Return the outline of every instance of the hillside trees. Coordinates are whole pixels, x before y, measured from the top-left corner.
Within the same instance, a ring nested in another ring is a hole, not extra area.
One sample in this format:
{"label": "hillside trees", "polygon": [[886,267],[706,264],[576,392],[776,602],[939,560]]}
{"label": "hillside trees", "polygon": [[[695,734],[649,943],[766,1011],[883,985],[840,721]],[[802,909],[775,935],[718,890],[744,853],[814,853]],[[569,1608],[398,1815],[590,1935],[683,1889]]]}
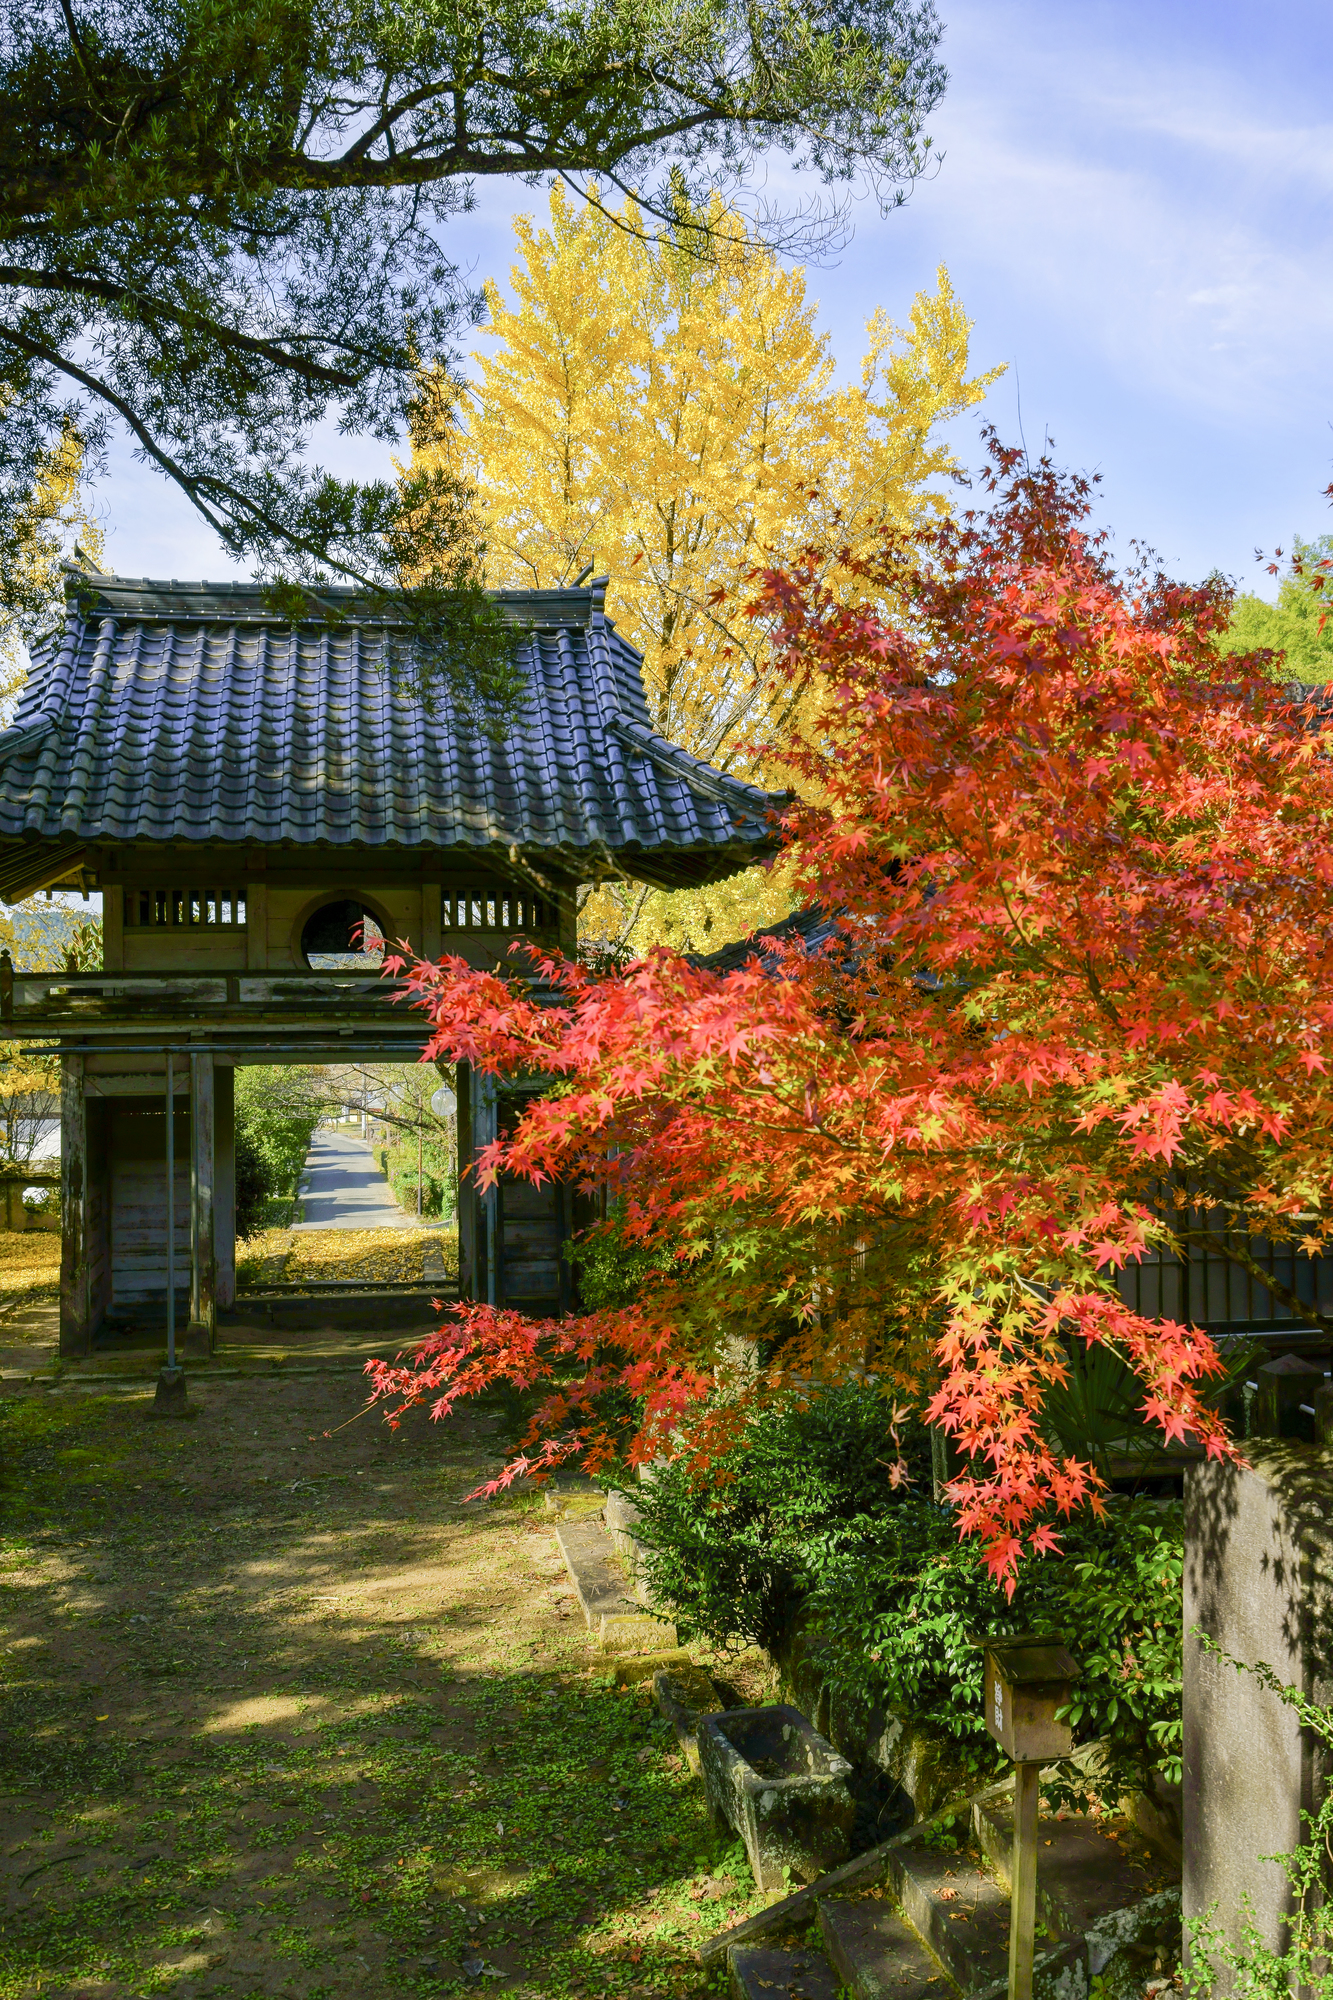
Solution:
{"label": "hillside trees", "polygon": [[[14,534],[43,459],[72,426],[95,456],[114,432],[173,484],[234,555],[250,560],[294,613],[328,579],[349,581],[412,617],[437,674],[503,687],[505,657],[477,596],[465,496],[445,482],[343,481],[309,464],[305,449],[319,421],[383,440],[400,434],[422,365],[445,359],[476,303],[440,238],[481,177],[604,174],[656,200],[668,177],[690,191],[720,175],[734,188],[771,152],[836,193],[864,179],[890,205],[929,155],[923,123],[945,82],[935,55],[940,29],[929,0],[864,0],[790,8],[773,0],[580,0],[558,12],[526,0],[410,0],[392,7],[282,0],[259,10],[232,0],[4,0],[0,23],[0,545]],[[467,655],[468,622],[445,629],[470,604],[476,647]],[[417,583],[396,598],[409,552]],[[423,546],[421,520],[435,521],[433,545]]]}
{"label": "hillside trees", "polygon": [[1294,680],[1317,682],[1333,677],[1333,601],[1329,596],[1328,577],[1333,561],[1333,535],[1326,534],[1309,541],[1294,537],[1291,558],[1279,585],[1277,603],[1270,603],[1253,592],[1237,594],[1227,635],[1230,644],[1247,653],[1262,648],[1283,655],[1278,671]]}
{"label": "hillside trees", "polygon": [[[1254,1236],[1322,1252],[1333,1235],[1333,731],[1318,704],[1295,702],[1259,660],[1229,654],[1227,589],[1117,573],[1087,526],[1087,486],[998,450],[988,511],[895,537],[866,565],[863,603],[845,604],[823,586],[819,558],[760,580],[755,613],[796,685],[811,676],[828,689],[824,726],[791,752],[813,801],[788,811],[784,832],[803,893],[837,914],[837,942],[819,955],[776,949],[723,977],[661,951],[614,979],[552,964],[536,991],[448,960],[413,974],[434,1028],[428,1054],[557,1079],[483,1167],[609,1183],[626,1237],[669,1254],[673,1266],[622,1308],[538,1327],[511,1311],[464,1306],[406,1369],[375,1372],[380,1396],[428,1396],[439,1412],[496,1377],[543,1389],[524,1458],[644,1461],[687,1435],[700,1456],[790,1386],[842,1380],[869,1367],[885,1396],[885,1438],[913,1410],[952,1436],[966,1461],[951,1489],[962,1529],[982,1535],[992,1572],[1012,1578],[1023,1550],[1051,1546],[1062,1514],[1099,1496],[1096,1471],[1044,1423],[1044,1401],[1082,1352],[1118,1355],[1140,1379],[1142,1415],[1166,1437],[1193,1436],[1213,1455],[1232,1449],[1207,1397],[1220,1363],[1202,1330],[1145,1318],[1121,1302],[1114,1273],[1153,1245],[1183,1250],[1206,1228],[1212,1248],[1251,1271]],[[1312,1309],[1271,1279],[1273,1294],[1303,1315]],[[910,627],[885,614],[894,601],[915,607]]]}
{"label": "hillside trees", "polygon": [[[801,270],[783,266],[714,195],[706,212],[681,210],[671,228],[656,231],[636,204],[576,206],[557,186],[544,229],[520,217],[512,307],[488,284],[489,322],[476,385],[456,400],[448,383],[419,420],[413,466],[451,471],[476,490],[492,584],[547,587],[570,582],[590,567],[609,573],[608,611],[644,656],[648,699],[659,730],[706,760],[763,782],[762,744],[785,737],[810,697],[775,668],[736,585],[755,564],[792,559],[811,542],[864,560],[886,522],[905,530],[944,513],[953,461],[937,426],[980,400],[994,375],[969,375],[969,322],[942,268],[934,292],[917,295],[904,329],[875,312],[858,383],[840,385]],[[625,894],[620,915],[638,949],[661,933],[673,942],[720,943],[790,907],[786,882],[759,874],[743,884],[676,898]],[[828,581],[840,590],[852,579],[835,554]]]}

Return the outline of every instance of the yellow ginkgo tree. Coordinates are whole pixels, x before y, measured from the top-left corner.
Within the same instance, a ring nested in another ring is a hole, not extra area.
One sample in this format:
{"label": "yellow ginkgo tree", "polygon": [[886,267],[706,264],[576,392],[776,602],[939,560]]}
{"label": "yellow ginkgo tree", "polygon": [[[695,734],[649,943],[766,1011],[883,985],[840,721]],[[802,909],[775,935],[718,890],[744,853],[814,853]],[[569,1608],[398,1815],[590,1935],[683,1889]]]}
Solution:
{"label": "yellow ginkgo tree", "polygon": [[[63,597],[63,562],[67,549],[75,545],[90,566],[99,567],[104,559],[102,529],[85,506],[86,441],[73,424],[68,422],[54,443],[38,455],[37,476],[25,503],[12,511],[10,540],[0,560],[0,721],[5,719],[28,674],[24,639],[37,623],[57,620]],[[0,422],[4,420],[5,403],[0,398]]]}
{"label": "yellow ginkgo tree", "polygon": [[[675,231],[651,233],[635,205],[576,204],[557,186],[546,229],[518,218],[519,263],[511,270],[512,305],[488,283],[489,342],[470,387],[424,395],[413,467],[445,467],[475,489],[491,584],[545,586],[570,582],[592,567],[609,575],[608,612],[644,656],[649,703],[662,733],[725,769],[762,781],[768,774],[762,746],[790,729],[790,689],[769,674],[762,639],[745,615],[747,571],[816,543],[867,552],[885,521],[901,528],[945,510],[953,460],[938,427],[981,399],[994,375],[969,376],[969,322],[942,267],[933,292],[917,294],[903,328],[880,309],[871,318],[859,383],[840,383],[803,274],[768,254],[718,202],[707,216],[682,215]],[[718,890],[602,896],[591,915],[599,932],[619,931],[639,949],[656,940],[706,947],[787,913],[786,885],[761,869]]]}

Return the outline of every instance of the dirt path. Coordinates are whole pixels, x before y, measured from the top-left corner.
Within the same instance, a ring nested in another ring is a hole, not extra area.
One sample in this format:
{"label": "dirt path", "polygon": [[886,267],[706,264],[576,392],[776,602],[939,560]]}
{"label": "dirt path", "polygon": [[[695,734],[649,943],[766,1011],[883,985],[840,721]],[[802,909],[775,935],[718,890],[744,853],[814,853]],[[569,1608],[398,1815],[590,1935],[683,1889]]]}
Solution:
{"label": "dirt path", "polygon": [[708,1833],[700,1797],[642,1691],[619,1692],[596,1674],[546,1520],[531,1497],[484,1508],[462,1498],[496,1456],[498,1418],[478,1415],[446,1432],[416,1419],[395,1436],[370,1419],[335,1432],[360,1405],[359,1384],[346,1376],[204,1384],[193,1421],[153,1422],[146,1397],[20,1392],[0,1402],[0,1895],[0,2000],[37,1996],[233,1995],[243,2000],[444,1993],[666,1995],[700,1987],[691,1944],[754,1903],[742,1853]]}

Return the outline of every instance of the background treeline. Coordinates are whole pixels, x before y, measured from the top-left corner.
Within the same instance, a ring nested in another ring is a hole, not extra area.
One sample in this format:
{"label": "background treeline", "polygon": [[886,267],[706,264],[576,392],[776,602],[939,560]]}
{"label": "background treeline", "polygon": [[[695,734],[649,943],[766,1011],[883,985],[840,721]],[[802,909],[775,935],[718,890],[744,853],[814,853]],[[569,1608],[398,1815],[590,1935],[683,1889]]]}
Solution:
{"label": "background treeline", "polygon": [[292,1221],[298,1189],[316,1126],[329,1109],[327,1072],[315,1067],[238,1067],[235,1074],[236,1234],[244,1240],[267,1228]]}

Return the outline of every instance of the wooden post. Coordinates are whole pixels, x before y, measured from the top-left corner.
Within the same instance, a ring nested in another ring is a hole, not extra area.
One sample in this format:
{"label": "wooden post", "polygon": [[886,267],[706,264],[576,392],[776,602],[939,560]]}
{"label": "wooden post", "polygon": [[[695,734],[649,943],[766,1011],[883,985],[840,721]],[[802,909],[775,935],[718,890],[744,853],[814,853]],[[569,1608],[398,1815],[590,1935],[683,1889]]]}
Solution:
{"label": "wooden post", "polygon": [[236,1294],[235,1265],[235,1213],[234,1068],[224,1062],[216,1062],[214,1070],[214,1153],[215,1167],[214,1190],[214,1239],[216,1266],[216,1307],[224,1310],[234,1306]]}
{"label": "wooden post", "polygon": [[422,882],[421,889],[422,906],[418,948],[423,958],[432,961],[438,959],[443,949],[441,925],[442,897],[442,885],[440,881],[427,879]]}
{"label": "wooden post", "polygon": [[1011,1872],[1012,1888],[1008,1990],[1009,2000],[1032,2000],[1036,1902],[1037,1836],[1041,1765],[1035,1762],[1018,1762],[1015,1766],[1014,1825]]}
{"label": "wooden post", "polygon": [[462,1299],[476,1299],[482,1296],[477,1274],[477,1207],[472,1176],[470,1172],[474,1151],[472,1114],[473,1072],[469,1063],[461,1062],[456,1066],[455,1085],[457,1103],[456,1120],[456,1172],[455,1176],[456,1214],[459,1236],[459,1294]]}
{"label": "wooden post", "polygon": [[211,1052],[191,1053],[189,1058],[191,1158],[191,1306],[185,1346],[188,1355],[208,1356],[213,1351],[216,1317],[215,1181],[214,1057]]}
{"label": "wooden post", "polygon": [[103,970],[120,971],[124,969],[124,937],[123,926],[125,890],[119,879],[111,879],[103,885]]}
{"label": "wooden post", "polygon": [[250,971],[267,969],[269,963],[268,948],[268,885],[262,876],[249,875],[246,882],[246,966]]}
{"label": "wooden post", "polygon": [[62,1357],[84,1356],[90,1351],[93,1330],[87,1236],[88,1175],[87,1170],[88,1130],[84,1055],[67,1053],[61,1060],[61,1110],[62,1132],[61,1184],[62,1238],[59,1331],[59,1352]]}

